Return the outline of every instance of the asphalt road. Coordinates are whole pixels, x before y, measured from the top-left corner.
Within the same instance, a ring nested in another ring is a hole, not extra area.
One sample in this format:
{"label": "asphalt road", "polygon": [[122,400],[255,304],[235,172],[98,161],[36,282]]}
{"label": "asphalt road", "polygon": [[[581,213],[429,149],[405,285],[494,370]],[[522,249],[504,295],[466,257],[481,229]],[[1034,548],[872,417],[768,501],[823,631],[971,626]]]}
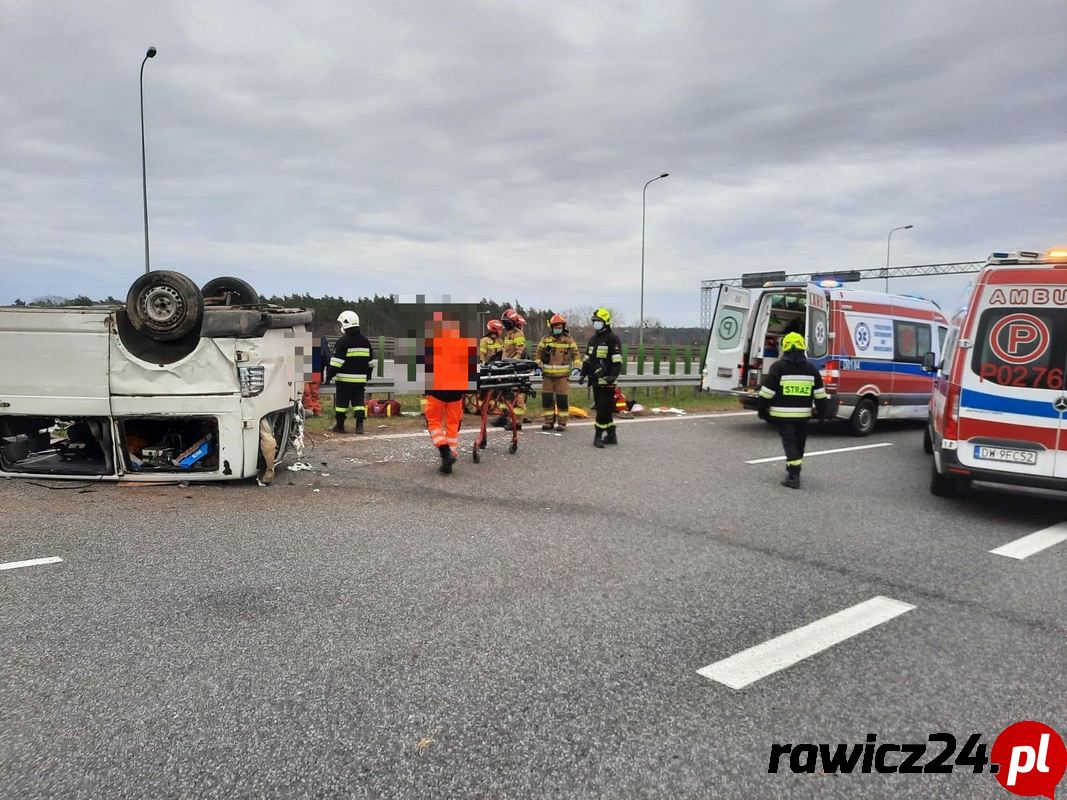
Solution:
{"label": "asphalt road", "polygon": [[[700,798],[1009,797],[991,775],[960,768],[951,774],[792,774],[786,755],[777,774],[767,773],[772,744],[894,742],[924,742],[930,733],[981,734],[988,746],[1008,723],[1035,718],[1067,734],[1067,541],[1017,561],[989,550],[1066,520],[1067,504],[1049,496],[981,492],[960,500],[935,499],[927,490],[929,464],[916,426],[887,427],[860,441],[831,428],[813,431],[808,451],[884,443],[890,446],[809,457],[800,493],[778,486],[782,463],[744,463],[781,454],[774,430],[749,415],[620,424],[618,448],[595,450],[590,427],[574,426],[562,437],[527,431],[515,456],[498,433],[478,466],[466,450],[452,477],[435,473],[436,455],[425,437],[331,439],[308,455],[313,472],[282,472],[276,485],[50,489],[15,481],[0,482],[0,563],[59,556],[63,562],[0,571],[0,796],[16,798],[627,797]],[[737,689],[698,674],[700,669],[878,596],[915,608]]]}

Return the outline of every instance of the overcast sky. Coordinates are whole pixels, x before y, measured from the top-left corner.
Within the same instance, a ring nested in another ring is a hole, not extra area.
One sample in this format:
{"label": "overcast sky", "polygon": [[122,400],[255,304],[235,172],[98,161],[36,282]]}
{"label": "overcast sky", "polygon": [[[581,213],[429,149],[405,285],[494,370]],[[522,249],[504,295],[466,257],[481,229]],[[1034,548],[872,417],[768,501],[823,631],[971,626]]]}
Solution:
{"label": "overcast sky", "polygon": [[[417,292],[474,295],[560,308],[606,304],[633,322],[639,313],[642,184],[664,171],[672,175],[648,188],[645,313],[668,324],[697,324],[700,280],[766,269],[800,270],[884,265],[888,229],[910,223],[916,228],[893,234],[894,264],[983,259],[992,249],[1043,249],[1067,242],[1067,4],[1063,0],[809,1],[501,2],[311,0],[290,2],[3,0],[0,17],[0,303],[46,295],[123,296],[144,265],[137,71],[148,44],[160,50],[144,69],[152,267],[178,269],[201,283],[220,274],[244,276],[265,294],[307,291],[348,296]],[[953,302],[962,281],[899,281],[896,288]]]}

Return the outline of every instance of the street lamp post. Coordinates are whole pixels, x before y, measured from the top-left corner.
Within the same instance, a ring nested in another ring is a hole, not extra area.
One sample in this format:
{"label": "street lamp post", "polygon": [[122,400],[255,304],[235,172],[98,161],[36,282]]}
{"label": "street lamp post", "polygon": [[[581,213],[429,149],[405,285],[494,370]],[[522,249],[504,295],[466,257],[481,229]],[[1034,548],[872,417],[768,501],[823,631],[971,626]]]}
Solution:
{"label": "street lamp post", "polygon": [[143,81],[144,67],[148,59],[155,57],[157,50],[155,46],[149,46],[140,69],[140,104],[142,151],[142,177],[144,220],[145,262],[145,272],[149,273],[150,267],[148,220],[147,197],[146,163],[144,117]]}
{"label": "street lamp post", "polygon": [[885,287],[886,293],[888,293],[889,283],[890,251],[891,238],[893,233],[900,230],[912,229],[914,226],[910,224],[904,226],[896,227],[889,232],[887,239],[887,253],[886,260],[885,283]]}
{"label": "street lamp post", "polygon": [[639,341],[639,348],[643,346],[643,332],[644,328],[643,305],[645,262],[645,220],[646,194],[648,186],[653,182],[669,176],[669,173],[664,173],[648,181],[644,185],[642,195],[642,230],[641,253],[641,277],[640,300]]}

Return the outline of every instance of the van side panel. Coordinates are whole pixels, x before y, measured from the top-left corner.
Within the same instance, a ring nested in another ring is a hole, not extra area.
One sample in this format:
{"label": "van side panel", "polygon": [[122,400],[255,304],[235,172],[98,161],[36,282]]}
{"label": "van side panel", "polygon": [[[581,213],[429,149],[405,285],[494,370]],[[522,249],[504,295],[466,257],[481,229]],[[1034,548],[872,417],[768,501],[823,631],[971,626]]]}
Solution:
{"label": "van side panel", "polygon": [[201,337],[192,353],[177,362],[163,365],[148,363],[131,354],[123,345],[116,333],[109,337],[110,359],[110,393],[119,396],[162,396],[177,397],[190,395],[239,394],[240,390],[235,362],[238,339]]}
{"label": "van side panel", "polygon": [[81,416],[107,416],[109,412],[109,310],[47,309],[1,309],[0,314],[0,403],[6,403],[3,413],[66,417]]}

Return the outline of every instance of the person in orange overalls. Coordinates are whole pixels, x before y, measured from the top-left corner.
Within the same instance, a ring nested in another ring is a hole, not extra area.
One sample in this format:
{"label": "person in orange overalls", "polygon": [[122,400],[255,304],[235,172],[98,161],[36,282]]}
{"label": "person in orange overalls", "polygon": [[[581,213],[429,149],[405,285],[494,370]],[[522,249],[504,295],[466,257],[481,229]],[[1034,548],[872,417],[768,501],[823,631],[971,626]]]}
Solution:
{"label": "person in orange overalls", "polygon": [[460,323],[453,319],[446,319],[444,312],[434,312],[425,341],[426,395],[425,417],[429,434],[441,457],[440,473],[450,474],[458,455],[458,436],[462,421],[464,394],[476,389],[477,373],[477,345],[474,339],[461,336]]}

